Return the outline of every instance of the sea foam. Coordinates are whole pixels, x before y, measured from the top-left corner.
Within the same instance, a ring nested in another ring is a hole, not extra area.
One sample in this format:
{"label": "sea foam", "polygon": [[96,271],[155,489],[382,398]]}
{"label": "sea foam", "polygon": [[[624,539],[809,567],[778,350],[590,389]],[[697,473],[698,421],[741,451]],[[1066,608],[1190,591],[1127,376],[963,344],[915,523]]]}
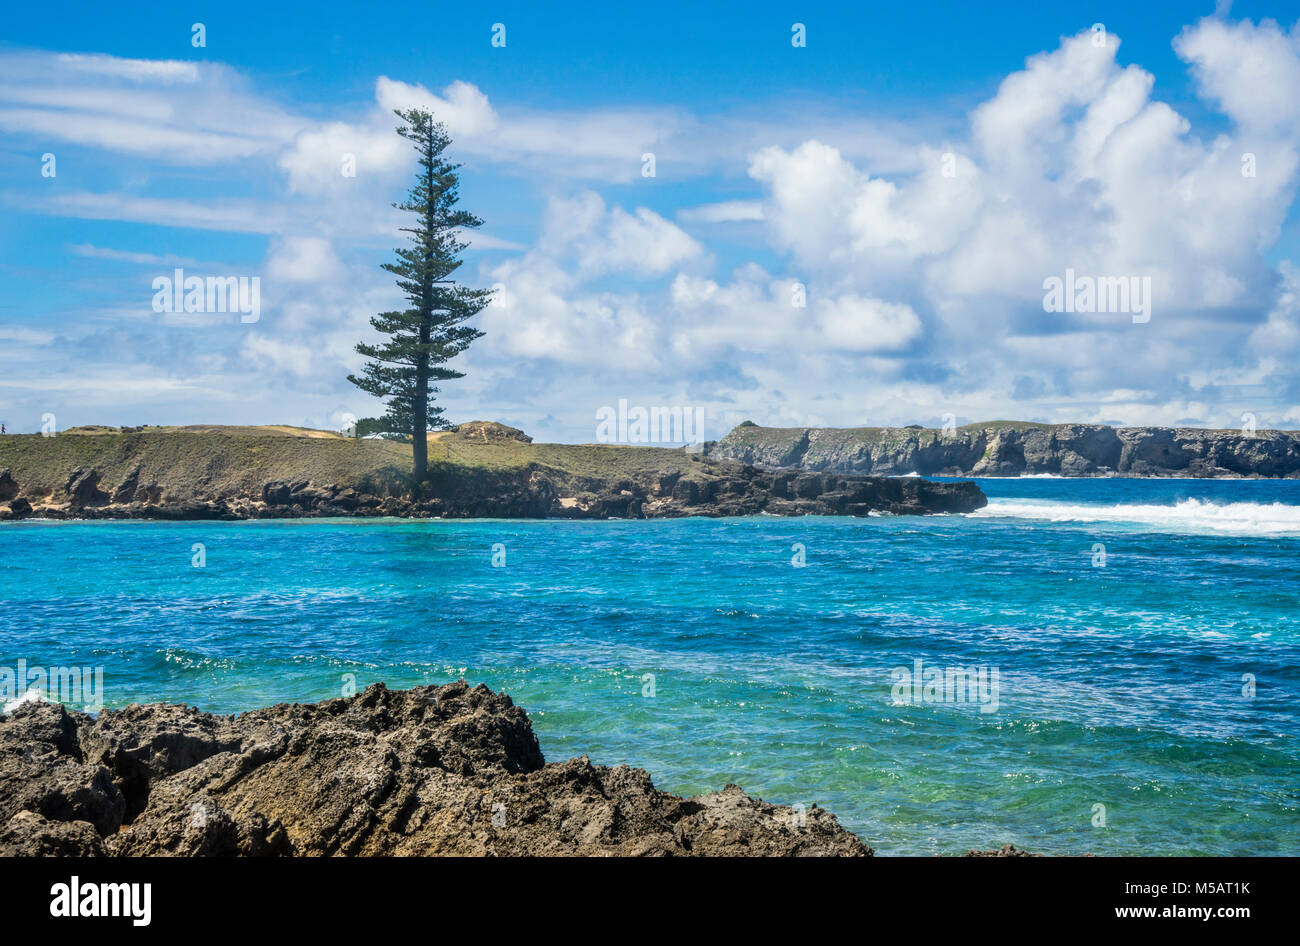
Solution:
{"label": "sea foam", "polygon": [[1188,498],[1171,505],[1141,504],[1093,504],[1021,499],[994,499],[987,507],[967,515],[973,518],[1008,518],[1058,522],[1129,523],[1151,527],[1152,531],[1191,532],[1208,532],[1247,535],[1300,535],[1300,506],[1277,503],[1268,504],[1243,502],[1221,504]]}

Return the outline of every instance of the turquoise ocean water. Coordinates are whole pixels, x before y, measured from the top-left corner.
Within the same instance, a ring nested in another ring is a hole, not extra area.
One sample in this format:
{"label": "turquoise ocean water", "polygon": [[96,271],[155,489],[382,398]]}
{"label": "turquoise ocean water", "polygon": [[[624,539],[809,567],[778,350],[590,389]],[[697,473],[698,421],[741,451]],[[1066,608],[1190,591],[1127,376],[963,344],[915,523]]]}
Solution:
{"label": "turquoise ocean water", "polygon": [[[334,520],[226,523],[30,522],[0,524],[0,666],[102,666],[107,706],[166,699],[226,713],[288,700],[317,701],[381,679],[394,688],[464,678],[505,690],[528,709],[548,760],[586,753],[596,762],[644,766],[662,789],[691,794],[735,782],[770,801],[827,807],[881,854],[952,853],[1009,842],[1043,852],[1116,854],[1300,854],[1300,482],[1020,478],[981,481],[992,505],[971,516],[581,522]],[[997,675],[997,703],[952,702],[894,685],[919,660],[923,668],[982,668]]]}

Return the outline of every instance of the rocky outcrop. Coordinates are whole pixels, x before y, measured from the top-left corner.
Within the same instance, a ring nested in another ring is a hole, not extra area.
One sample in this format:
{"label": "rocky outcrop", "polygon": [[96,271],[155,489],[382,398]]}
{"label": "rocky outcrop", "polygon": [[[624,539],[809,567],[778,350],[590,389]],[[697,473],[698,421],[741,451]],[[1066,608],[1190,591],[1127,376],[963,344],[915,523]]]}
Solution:
{"label": "rocky outcrop", "polygon": [[513,441],[523,443],[532,443],[532,438],[521,430],[496,422],[473,421],[450,427],[451,432],[457,434],[462,439],[474,442],[498,442]]}
{"label": "rocky outcrop", "polygon": [[21,497],[17,497],[5,505],[0,505],[0,521],[25,518],[33,514],[33,507],[28,499]]}
{"label": "rocky outcrop", "polygon": [[1077,476],[1300,477],[1300,432],[1211,430],[1195,428],[1121,428],[1079,424],[1045,425],[998,422],[971,425],[947,431],[921,428],[783,429],[742,425],[705,449],[710,458],[738,461],[770,469],[789,467],[818,472],[890,475],[1000,476],[1030,474]]}
{"label": "rocky outcrop", "polygon": [[1043,857],[1044,855],[1025,851],[1007,843],[997,850],[969,850],[963,857]]}
{"label": "rocky outcrop", "polygon": [[133,502],[139,492],[139,481],[141,470],[137,465],[131,469],[115,489],[111,497],[111,502],[118,504]]}
{"label": "rocky outcrop", "polygon": [[110,496],[98,489],[98,472],[79,468],[68,483],[69,502],[35,507],[21,496],[0,509],[0,520],[26,517],[191,520],[365,516],[469,518],[567,518],[571,519],[664,518],[689,516],[930,514],[970,512],[988,503],[976,484],[838,474],[764,470],[750,465],[694,457],[685,464],[690,469],[614,477],[591,475],[576,476],[533,463],[516,470],[447,468],[435,474],[420,496],[370,492],[336,484],[319,484],[306,480],[270,480],[254,495],[228,495],[164,500],[166,489],[156,484],[140,487],[138,470],[132,470]]}
{"label": "rocky outcrop", "polygon": [[24,518],[31,514],[32,508],[30,501],[18,494],[22,491],[14,478],[10,469],[0,469],[0,521]]}
{"label": "rocky outcrop", "polygon": [[185,706],[156,704],[102,711],[96,719],[49,703],[25,703],[0,720],[0,856],[47,855],[192,856],[361,855],[869,855],[873,852],[816,805],[805,811],[766,803],[733,786],[689,799],[658,791],[644,770],[593,765],[586,757],[547,764],[524,711],[503,694],[460,683],[393,692],[378,683],[359,695],[310,705],[284,704],[234,717],[214,716]]}
{"label": "rocky outcrop", "polygon": [[648,485],[629,482],[615,483],[602,493],[560,501],[552,511],[553,516],[575,518],[657,518],[696,515],[716,516],[767,515],[824,515],[917,514],[970,512],[987,504],[987,500],[974,483],[938,483],[915,478],[907,479],[811,473],[792,470],[764,471],[749,465],[704,464],[710,476],[702,480],[667,477]]}
{"label": "rocky outcrop", "polygon": [[95,470],[78,467],[70,475],[65,486],[65,490],[70,504],[74,507],[96,506],[106,504],[111,497],[99,488],[100,474]]}

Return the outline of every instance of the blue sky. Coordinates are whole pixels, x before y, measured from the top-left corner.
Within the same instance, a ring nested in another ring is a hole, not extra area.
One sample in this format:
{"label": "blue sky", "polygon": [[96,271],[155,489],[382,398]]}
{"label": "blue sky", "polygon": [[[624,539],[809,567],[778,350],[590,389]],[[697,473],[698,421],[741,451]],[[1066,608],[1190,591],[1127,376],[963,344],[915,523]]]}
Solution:
{"label": "blue sky", "polygon": [[[1300,234],[1294,202],[1300,144],[1300,56],[1294,4],[1238,3],[1216,10],[1183,4],[995,5],[658,4],[643,6],[505,4],[457,6],[211,4],[165,14],[141,4],[101,11],[54,3],[8,11],[0,48],[0,417],[12,431],[37,431],[46,412],[59,423],[290,423],[327,427],[379,407],[345,382],[369,316],[397,300],[384,272],[397,221],[387,204],[402,197],[411,169],[386,109],[416,103],[447,121],[464,168],[463,203],[486,220],[462,271],[468,281],[501,288],[445,402],[452,419],[502,419],[547,440],[591,441],[598,408],[619,403],[704,407],[712,437],[744,418],[780,425],[942,423],[944,417],[1236,426],[1247,411],[1263,426],[1300,427],[1295,357],[1300,351]],[[154,312],[152,280],[180,266],[189,274],[260,277],[263,301],[259,321]],[[1042,280],[1069,270],[1101,277],[1151,277],[1152,319],[1138,324],[1123,313],[1045,313]],[[340,155],[357,155],[356,178],[339,174]],[[794,22],[806,24],[807,48],[790,46]],[[506,47],[491,46],[493,23],[505,24]],[[191,45],[193,22],[204,23],[206,47]],[[55,154],[57,175],[42,177],[42,155]],[[643,153],[655,153],[655,177],[642,176]],[[1259,168],[1249,179],[1239,172],[1247,152]],[[805,286],[806,306],[793,304],[792,284]]]}

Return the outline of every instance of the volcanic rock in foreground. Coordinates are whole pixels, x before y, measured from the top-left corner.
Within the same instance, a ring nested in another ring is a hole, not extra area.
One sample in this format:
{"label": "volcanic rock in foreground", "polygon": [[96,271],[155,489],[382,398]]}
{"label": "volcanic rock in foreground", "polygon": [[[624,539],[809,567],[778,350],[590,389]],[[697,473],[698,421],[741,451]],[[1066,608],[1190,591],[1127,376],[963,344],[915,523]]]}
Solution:
{"label": "volcanic rock in foreground", "polygon": [[395,692],[377,683],[360,695],[309,704],[283,704],[229,718],[178,705],[154,704],[102,711],[96,719],[51,703],[26,703],[0,719],[0,856],[119,855],[871,855],[872,851],[816,805],[802,813],[748,796],[737,786],[688,799],[658,791],[641,768],[593,766],[586,757],[546,764],[526,713],[506,695],[462,682]]}

